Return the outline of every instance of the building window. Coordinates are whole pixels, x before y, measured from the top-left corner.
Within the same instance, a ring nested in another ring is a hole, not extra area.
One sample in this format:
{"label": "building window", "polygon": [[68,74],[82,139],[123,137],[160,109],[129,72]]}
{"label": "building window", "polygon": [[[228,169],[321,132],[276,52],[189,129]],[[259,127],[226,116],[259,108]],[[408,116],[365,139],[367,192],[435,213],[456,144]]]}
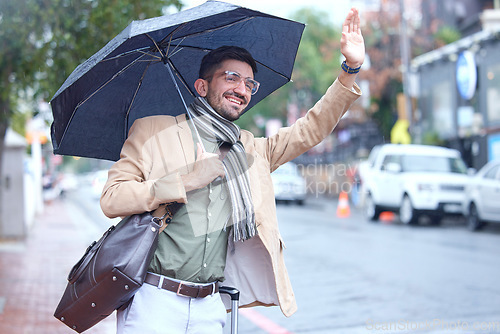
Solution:
{"label": "building window", "polygon": [[496,65],[488,67],[487,72],[487,109],[487,116],[489,124],[494,123],[500,123],[500,102],[500,64],[496,64]]}
{"label": "building window", "polygon": [[431,88],[431,114],[433,122],[432,127],[434,131],[438,134],[440,138],[445,139],[452,137],[454,135],[453,118],[453,112],[451,92],[452,92],[452,81],[443,81],[438,83]]}

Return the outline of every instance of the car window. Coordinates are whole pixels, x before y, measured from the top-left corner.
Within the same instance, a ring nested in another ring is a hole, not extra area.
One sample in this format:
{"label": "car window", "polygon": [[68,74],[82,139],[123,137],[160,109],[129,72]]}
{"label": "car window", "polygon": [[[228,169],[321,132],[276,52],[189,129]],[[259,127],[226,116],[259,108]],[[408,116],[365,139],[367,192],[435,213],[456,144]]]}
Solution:
{"label": "car window", "polygon": [[499,177],[497,176],[500,176],[499,172],[500,166],[500,165],[496,165],[498,166],[495,166],[485,173],[484,178],[489,179],[494,179]]}
{"label": "car window", "polygon": [[467,174],[467,167],[462,159],[456,158],[449,158],[450,165],[451,169],[451,172],[456,173]]}
{"label": "car window", "polygon": [[446,157],[432,156],[418,155],[407,155],[402,157],[402,170],[406,172],[437,172],[454,173],[467,174],[467,168],[465,164],[462,160],[458,158]]}
{"label": "car window", "polygon": [[396,163],[400,165],[401,165],[401,156],[399,155],[392,155],[390,154],[385,157],[380,169],[385,171],[385,167],[390,163]]}

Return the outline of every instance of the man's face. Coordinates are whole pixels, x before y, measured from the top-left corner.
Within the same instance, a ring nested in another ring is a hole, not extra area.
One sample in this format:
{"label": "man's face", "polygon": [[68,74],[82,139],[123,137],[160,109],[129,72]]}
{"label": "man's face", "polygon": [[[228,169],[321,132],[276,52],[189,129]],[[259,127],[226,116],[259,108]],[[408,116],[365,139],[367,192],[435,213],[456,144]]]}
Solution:
{"label": "man's face", "polygon": [[244,62],[236,60],[227,60],[222,62],[221,66],[216,70],[212,78],[208,83],[208,87],[204,96],[215,111],[228,120],[233,121],[238,119],[248,105],[251,99],[251,93],[246,87],[244,79],[237,83],[226,81],[226,71],[236,72],[242,78],[253,78],[253,72],[251,66]]}

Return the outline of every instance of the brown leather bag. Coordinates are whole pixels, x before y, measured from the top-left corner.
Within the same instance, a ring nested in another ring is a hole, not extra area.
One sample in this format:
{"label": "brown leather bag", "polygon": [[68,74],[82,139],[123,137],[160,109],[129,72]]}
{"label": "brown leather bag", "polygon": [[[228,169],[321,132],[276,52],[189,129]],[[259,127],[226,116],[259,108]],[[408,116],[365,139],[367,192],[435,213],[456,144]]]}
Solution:
{"label": "brown leather bag", "polygon": [[54,314],[54,316],[72,329],[80,333],[90,328],[127,302],[142,285],[148,268],[157,246],[159,233],[164,229],[181,205],[177,203],[167,205],[163,217],[156,217],[150,212],[130,216],[123,219],[115,226],[111,226],[98,241],[94,241],[87,249],[84,255],[75,265],[69,273],[67,286]]}

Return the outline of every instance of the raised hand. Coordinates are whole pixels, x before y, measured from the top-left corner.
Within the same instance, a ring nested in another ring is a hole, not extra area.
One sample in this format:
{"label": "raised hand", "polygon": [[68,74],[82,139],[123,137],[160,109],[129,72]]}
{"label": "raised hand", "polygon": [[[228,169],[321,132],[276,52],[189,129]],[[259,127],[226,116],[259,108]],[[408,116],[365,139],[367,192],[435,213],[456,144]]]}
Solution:
{"label": "raised hand", "polygon": [[352,8],[348,14],[343,24],[341,42],[341,52],[346,59],[346,64],[352,68],[356,68],[362,65],[364,61],[365,55],[365,46],[363,37],[361,32],[360,23],[359,13],[356,8]]}

